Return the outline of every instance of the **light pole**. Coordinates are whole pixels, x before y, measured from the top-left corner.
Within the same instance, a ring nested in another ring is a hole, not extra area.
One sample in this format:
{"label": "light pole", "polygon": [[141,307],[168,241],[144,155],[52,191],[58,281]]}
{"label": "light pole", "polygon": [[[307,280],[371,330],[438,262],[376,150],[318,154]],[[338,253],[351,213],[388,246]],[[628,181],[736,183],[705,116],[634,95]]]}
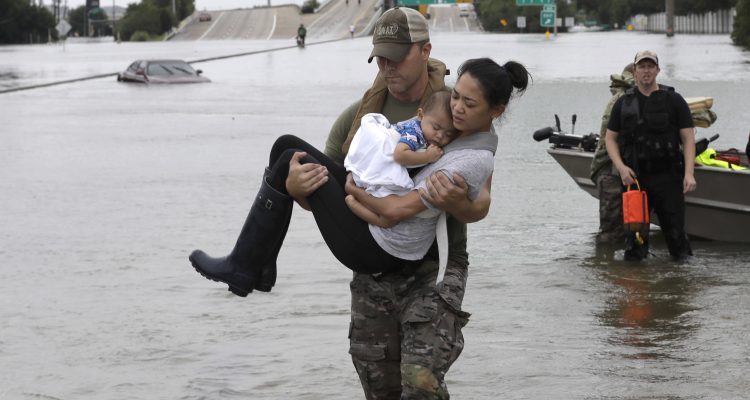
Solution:
{"label": "light pole", "polygon": [[114,40],[117,41],[116,22],[116,21],[115,0],[113,0],[112,3],[112,32]]}
{"label": "light pole", "polygon": [[674,36],[674,8],[675,4],[674,0],[665,0],[666,27],[666,36],[670,37]]}

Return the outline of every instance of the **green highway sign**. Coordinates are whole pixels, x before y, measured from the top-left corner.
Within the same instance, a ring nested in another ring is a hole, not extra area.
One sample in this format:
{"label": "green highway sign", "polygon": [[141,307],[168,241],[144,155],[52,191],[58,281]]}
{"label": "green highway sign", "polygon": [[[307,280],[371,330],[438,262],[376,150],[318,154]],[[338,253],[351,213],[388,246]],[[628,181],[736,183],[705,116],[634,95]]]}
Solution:
{"label": "green highway sign", "polygon": [[556,0],[516,0],[516,5],[519,6],[538,6],[548,4],[556,4]]}
{"label": "green highway sign", "polygon": [[556,12],[556,5],[554,4],[546,4],[544,5],[543,6],[543,11],[547,11]]}
{"label": "green highway sign", "polygon": [[540,16],[540,25],[543,27],[554,27],[555,25],[555,12],[553,11],[541,11]]}

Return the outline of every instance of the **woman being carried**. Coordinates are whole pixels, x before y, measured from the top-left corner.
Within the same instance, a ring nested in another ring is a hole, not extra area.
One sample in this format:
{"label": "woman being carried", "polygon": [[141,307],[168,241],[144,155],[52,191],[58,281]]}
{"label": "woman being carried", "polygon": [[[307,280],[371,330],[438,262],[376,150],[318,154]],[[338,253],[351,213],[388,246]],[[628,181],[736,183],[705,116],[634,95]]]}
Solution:
{"label": "woman being carried", "polygon": [[432,206],[424,189],[426,178],[436,171],[443,171],[449,178],[459,174],[468,184],[470,199],[476,198],[484,182],[492,176],[497,138],[491,123],[503,114],[514,88],[522,92],[528,85],[528,71],[520,64],[512,61],[500,66],[490,59],[467,60],[462,66],[450,100],[453,124],[458,131],[457,139],[447,146],[443,157],[423,169],[414,179],[417,188],[403,196],[371,197],[352,183],[346,186],[354,196],[348,200],[361,215],[363,205],[388,222],[389,228],[371,225],[359,218],[347,205],[345,187],[347,170],[301,139],[289,135],[280,137],[274,144],[269,159],[270,170],[264,175],[261,187],[233,250],[227,257],[213,258],[198,249],[188,257],[196,270],[207,278],[228,284],[231,292],[243,297],[253,290],[270,291],[276,280],[276,259],[291,218],[292,200],[285,189],[290,162],[321,164],[328,170],[328,181],[306,198],[294,199],[304,207],[311,210],[326,243],[337,259],[350,269],[360,273],[377,273],[401,268],[405,261],[421,259],[434,241],[437,212],[430,218],[414,217]]}

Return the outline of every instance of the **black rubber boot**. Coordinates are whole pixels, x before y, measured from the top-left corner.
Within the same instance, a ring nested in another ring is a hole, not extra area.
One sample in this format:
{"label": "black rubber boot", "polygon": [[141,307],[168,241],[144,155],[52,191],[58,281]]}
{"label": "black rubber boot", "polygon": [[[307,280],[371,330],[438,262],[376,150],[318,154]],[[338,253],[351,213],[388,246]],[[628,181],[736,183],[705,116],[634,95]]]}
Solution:
{"label": "black rubber boot", "polygon": [[230,291],[236,295],[246,297],[254,288],[263,291],[270,291],[275,281],[276,271],[276,259],[287,230],[293,204],[291,197],[272,189],[265,177],[232,252],[226,257],[214,258],[199,250],[192,251],[189,259],[197,272],[209,279],[228,284]]}
{"label": "black rubber boot", "polygon": [[629,233],[627,237],[626,236],[624,257],[625,261],[640,261],[647,258],[649,249],[649,225],[643,224],[646,226],[637,232]]}
{"label": "black rubber boot", "polygon": [[[271,258],[263,266],[261,270],[260,276],[254,286],[254,289],[264,292],[270,292],[275,283],[277,275],[277,271],[276,256]],[[278,255],[289,226],[293,207],[289,207],[285,218],[281,220],[281,224],[282,234],[276,244],[271,250],[272,254]],[[270,173],[270,170],[267,166],[262,180],[265,182]]]}

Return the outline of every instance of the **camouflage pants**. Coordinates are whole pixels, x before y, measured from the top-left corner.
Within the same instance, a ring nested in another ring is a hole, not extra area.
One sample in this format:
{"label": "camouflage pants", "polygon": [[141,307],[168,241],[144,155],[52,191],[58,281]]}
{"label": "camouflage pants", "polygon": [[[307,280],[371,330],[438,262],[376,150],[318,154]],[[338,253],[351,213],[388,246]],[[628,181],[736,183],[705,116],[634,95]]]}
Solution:
{"label": "camouflage pants", "polygon": [[599,228],[596,239],[597,243],[604,244],[623,244],[626,237],[626,233],[623,226],[622,195],[622,182],[620,176],[611,164],[609,164],[601,169],[594,177],[594,181],[596,185],[599,198]]}
{"label": "camouflage pants", "polygon": [[404,271],[376,276],[356,273],[351,283],[352,307],[350,330],[350,352],[367,400],[428,399],[450,399],[444,379],[447,371],[463,350],[463,337],[460,329],[468,322],[468,313],[456,310],[445,302],[435,288],[437,264],[427,262]]}

